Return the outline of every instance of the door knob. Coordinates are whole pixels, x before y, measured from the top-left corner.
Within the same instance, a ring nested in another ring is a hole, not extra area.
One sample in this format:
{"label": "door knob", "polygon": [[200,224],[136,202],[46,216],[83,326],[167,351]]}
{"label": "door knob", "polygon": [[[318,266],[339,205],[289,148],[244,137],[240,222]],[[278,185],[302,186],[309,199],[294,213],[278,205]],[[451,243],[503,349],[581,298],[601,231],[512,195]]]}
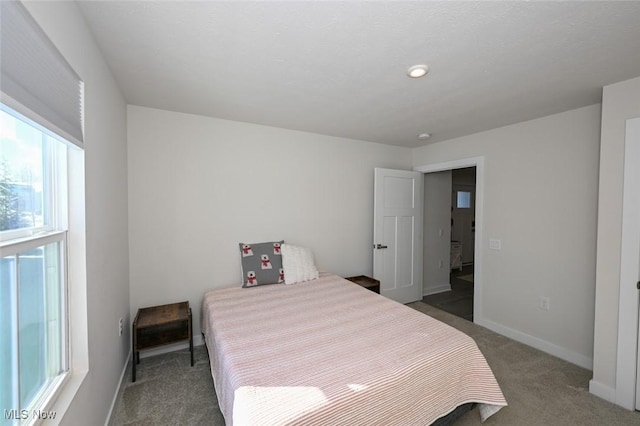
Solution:
{"label": "door knob", "polygon": [[378,244],[374,247],[377,249],[384,249],[389,248],[385,245]]}

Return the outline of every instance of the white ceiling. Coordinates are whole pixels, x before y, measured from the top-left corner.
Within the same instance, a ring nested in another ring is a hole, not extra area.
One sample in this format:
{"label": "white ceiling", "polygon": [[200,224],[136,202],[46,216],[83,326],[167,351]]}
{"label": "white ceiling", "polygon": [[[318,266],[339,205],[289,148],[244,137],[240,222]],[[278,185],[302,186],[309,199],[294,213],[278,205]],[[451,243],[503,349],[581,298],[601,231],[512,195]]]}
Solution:
{"label": "white ceiling", "polygon": [[[490,2],[306,1],[290,2],[80,1],[81,8],[126,98],[131,104],[408,147],[444,140],[600,102],[602,86],[640,75],[640,2]],[[423,79],[409,79],[405,72],[410,65],[427,63],[432,71]],[[415,136],[423,131],[434,134],[429,142],[418,141]]]}

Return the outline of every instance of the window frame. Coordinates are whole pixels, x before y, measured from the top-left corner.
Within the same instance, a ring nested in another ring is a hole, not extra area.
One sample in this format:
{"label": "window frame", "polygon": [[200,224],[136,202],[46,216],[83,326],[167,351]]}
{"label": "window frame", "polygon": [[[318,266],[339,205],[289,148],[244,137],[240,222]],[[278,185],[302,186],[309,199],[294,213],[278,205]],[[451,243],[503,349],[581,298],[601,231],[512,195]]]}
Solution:
{"label": "window frame", "polygon": [[[19,370],[11,376],[11,401],[19,406],[4,408],[19,410],[17,424],[28,425],[35,423],[38,418],[32,414],[48,409],[63,390],[64,385],[70,378],[73,367],[70,323],[71,325],[69,266],[69,206],[70,174],[68,168],[69,150],[74,148],[65,140],[44,128],[0,101],[0,108],[5,113],[39,131],[42,139],[43,206],[43,225],[4,231],[0,231],[0,258],[16,256],[15,279],[11,284],[9,305],[13,324],[19,324],[20,312],[20,254],[35,249],[59,242],[57,268],[59,297],[55,302],[59,304],[61,314],[60,343],[60,373],[48,379],[40,387],[28,406],[20,406],[25,401],[20,401],[21,396],[20,335],[19,327],[11,331],[10,344],[10,351],[13,364]],[[26,418],[21,417],[27,412]]]}
{"label": "window frame", "polygon": [[[27,410],[31,413],[35,410],[43,409],[56,394],[58,389],[67,379],[70,373],[70,349],[69,328],[70,324],[68,307],[69,301],[69,288],[67,276],[67,230],[50,232],[34,237],[23,238],[18,240],[0,243],[0,258],[17,256],[16,270],[20,270],[19,259],[20,254],[30,250],[56,243],[60,243],[58,250],[60,272],[58,271],[61,282],[61,291],[60,308],[63,313],[63,322],[61,343],[63,347],[61,365],[62,372],[50,380],[38,391],[37,396],[30,405],[16,407],[16,409]],[[15,324],[19,323],[20,309],[19,273],[17,271],[16,288],[12,289],[12,298],[11,303],[16,303],[12,308]],[[18,371],[13,373],[20,377],[20,359],[19,355],[20,339],[20,333],[16,331],[12,333],[11,350],[18,366]],[[14,400],[20,398],[20,386],[18,382],[18,396],[14,395]]]}
{"label": "window frame", "polygon": [[[84,133],[85,120],[84,111],[85,107],[84,82],[31,13],[31,8],[19,1],[0,1],[1,37],[3,41],[2,58],[0,62],[0,101],[37,124],[43,132],[59,140],[63,138],[67,145],[65,178],[66,190],[64,198],[55,200],[55,209],[66,209],[63,223],[57,223],[58,228],[67,230],[64,258],[64,264],[67,304],[65,308],[68,370],[67,377],[41,406],[42,410],[52,410],[57,423],[70,406],[85,380],[89,370],[89,354],[87,286],[87,254]],[[51,230],[32,230],[31,235],[23,235],[20,240],[42,237]],[[62,171],[56,170],[55,177],[60,179]],[[27,423],[40,422],[32,417]],[[2,242],[0,252],[8,245]]]}
{"label": "window frame", "polygon": [[[67,198],[68,184],[66,173],[68,161],[68,150],[72,149],[69,142],[4,103],[0,102],[0,111],[30,126],[41,133],[42,157],[47,157],[50,161],[43,161],[43,186],[55,189],[51,191],[43,191],[43,216],[45,209],[50,217],[49,223],[45,223],[41,226],[36,226],[11,230],[0,231],[0,243],[7,241],[32,237],[62,229],[66,229],[68,225],[68,211],[66,203]],[[65,184],[66,188],[60,192],[60,187]]]}

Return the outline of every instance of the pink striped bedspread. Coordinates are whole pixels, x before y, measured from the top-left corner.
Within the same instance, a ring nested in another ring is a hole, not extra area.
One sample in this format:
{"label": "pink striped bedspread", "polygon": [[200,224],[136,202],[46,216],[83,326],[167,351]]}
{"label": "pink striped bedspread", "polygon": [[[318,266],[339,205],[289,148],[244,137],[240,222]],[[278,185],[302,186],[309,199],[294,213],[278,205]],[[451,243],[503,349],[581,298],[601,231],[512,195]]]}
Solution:
{"label": "pink striped bedspread", "polygon": [[210,357],[211,369],[220,408],[228,425],[282,425],[303,424],[332,425],[427,425],[465,403],[478,402],[482,421],[507,404],[489,366],[473,339],[448,325],[331,274],[322,274],[318,280],[291,285],[278,284],[249,288],[232,288],[209,291],[205,294],[202,309],[202,327]]}

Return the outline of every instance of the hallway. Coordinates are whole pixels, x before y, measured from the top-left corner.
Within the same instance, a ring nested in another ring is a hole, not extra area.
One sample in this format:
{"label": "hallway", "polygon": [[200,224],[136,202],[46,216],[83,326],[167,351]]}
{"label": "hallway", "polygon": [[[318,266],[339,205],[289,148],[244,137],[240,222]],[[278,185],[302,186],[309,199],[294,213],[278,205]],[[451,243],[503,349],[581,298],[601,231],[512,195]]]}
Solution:
{"label": "hallway", "polygon": [[451,272],[450,281],[452,290],[423,297],[422,301],[427,304],[431,305],[452,314],[473,322],[473,307],[474,287],[473,282],[466,279],[461,279],[460,277],[466,278],[474,273],[474,269],[473,265],[463,266],[462,272],[456,269]]}

